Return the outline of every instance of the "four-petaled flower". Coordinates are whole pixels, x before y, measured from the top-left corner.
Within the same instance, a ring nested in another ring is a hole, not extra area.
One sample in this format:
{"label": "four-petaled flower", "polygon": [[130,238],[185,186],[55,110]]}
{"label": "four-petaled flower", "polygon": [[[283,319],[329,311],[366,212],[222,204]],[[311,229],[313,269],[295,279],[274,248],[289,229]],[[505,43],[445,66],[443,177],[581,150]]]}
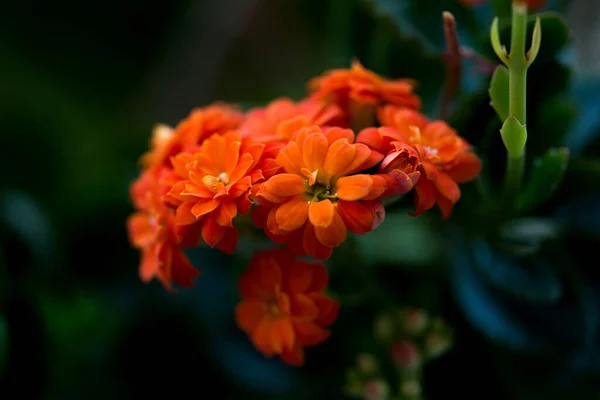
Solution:
{"label": "four-petaled flower", "polygon": [[275,172],[279,167],[271,160],[261,160],[265,145],[243,140],[238,132],[233,131],[220,135],[216,134],[205,140],[196,153],[181,153],[171,159],[175,171],[180,179],[175,182],[166,199],[177,208],[175,219],[178,225],[196,224],[197,231],[208,245],[227,253],[232,253],[237,246],[238,234],[233,224],[235,215],[247,213],[252,205],[249,195],[252,185],[258,181]]}
{"label": "four-petaled flower", "polygon": [[242,299],[235,309],[236,320],[240,328],[249,335],[254,346],[267,356],[280,355],[283,360],[292,365],[301,365],[304,361],[304,348],[322,343],[329,336],[329,332],[324,329],[333,323],[337,317],[339,309],[338,303],[323,293],[328,284],[328,274],[323,264],[296,259],[290,252],[280,249],[273,249],[256,253],[240,280],[239,289]]}
{"label": "four-petaled flower", "polygon": [[363,234],[376,228],[383,221],[384,211],[378,199],[386,191],[387,185],[386,179],[380,175],[356,174],[378,164],[383,155],[371,151],[367,145],[354,143],[354,134],[350,129],[335,128],[323,129],[317,126],[310,126],[299,130],[293,139],[280,152],[276,160],[283,166],[280,172],[253,189],[255,198],[261,205],[253,215],[255,221],[276,243],[285,243],[298,254],[306,254],[318,259],[328,259],[334,248],[340,245],[346,238],[348,230],[358,234]]}

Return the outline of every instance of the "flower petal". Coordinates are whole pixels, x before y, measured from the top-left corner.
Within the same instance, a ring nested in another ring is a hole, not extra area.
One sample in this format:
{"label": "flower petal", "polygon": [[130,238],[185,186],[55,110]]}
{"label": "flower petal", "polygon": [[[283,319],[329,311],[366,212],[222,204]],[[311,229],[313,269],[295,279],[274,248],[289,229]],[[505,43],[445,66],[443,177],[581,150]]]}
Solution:
{"label": "flower petal", "polygon": [[216,213],[216,220],[217,224],[227,227],[233,227],[232,221],[237,214],[237,207],[236,202],[232,199],[226,197],[221,201]]}
{"label": "flower petal", "polygon": [[235,317],[239,328],[247,334],[249,334],[256,330],[264,315],[264,302],[259,300],[244,300],[237,304],[235,311]]}
{"label": "flower petal", "polygon": [[347,234],[347,229],[340,215],[336,211],[332,222],[329,226],[325,227],[315,227],[315,234],[319,242],[325,246],[333,248],[338,246],[346,240]]}
{"label": "flower petal", "polygon": [[196,202],[191,209],[192,214],[197,218],[199,218],[204,215],[209,213],[216,209],[221,203],[221,199],[214,199],[204,200],[204,199]]}
{"label": "flower petal", "polygon": [[288,173],[275,175],[265,182],[263,186],[267,191],[277,196],[284,197],[291,196],[295,196],[304,192],[305,190],[305,179],[299,175]]}
{"label": "flower petal", "polygon": [[276,211],[275,216],[279,229],[286,231],[292,231],[302,227],[306,221],[309,213],[309,201],[302,195],[298,195],[287,202],[280,205]]}
{"label": "flower petal", "polygon": [[319,132],[310,134],[304,141],[303,147],[302,149],[304,166],[310,171],[316,171],[322,169],[328,146],[327,138],[321,133]]}
{"label": "flower petal", "polygon": [[322,244],[317,238],[315,231],[315,229],[312,224],[305,224],[302,239],[302,244],[304,251],[304,253],[316,259],[322,260],[326,260],[331,256],[333,249]]}
{"label": "flower petal", "polygon": [[435,186],[441,195],[449,200],[454,204],[460,199],[461,194],[460,189],[456,182],[452,180],[448,174],[444,173],[440,173],[436,182],[435,181]]}
{"label": "flower petal", "polygon": [[300,175],[303,162],[302,152],[296,142],[289,142],[286,146],[282,148],[278,155],[277,154],[276,160],[283,168],[285,172]]}
{"label": "flower petal", "polygon": [[329,226],[332,222],[335,214],[335,208],[333,204],[329,199],[326,199],[321,201],[314,201],[310,202],[310,206],[308,208],[308,217],[312,225],[316,227],[325,227]]}
{"label": "flower petal", "polygon": [[329,336],[329,332],[319,327],[315,324],[311,322],[298,321],[294,321],[294,326],[296,334],[296,340],[304,346],[313,346],[321,343],[326,340]]}
{"label": "flower petal", "polygon": [[217,223],[215,217],[211,214],[205,219],[202,230],[202,235],[203,239],[209,246],[214,248],[223,238],[226,232],[226,228],[218,224]]}
{"label": "flower petal", "polygon": [[356,151],[355,147],[349,143],[347,139],[339,139],[330,145],[324,163],[324,169],[323,167],[324,176],[329,178],[337,175],[347,167],[352,161],[355,155]]}
{"label": "flower petal", "polygon": [[352,201],[360,199],[368,195],[372,186],[373,182],[370,175],[362,174],[358,175],[355,175],[338,178],[336,184],[337,189],[336,196],[342,200]]}
{"label": "flower petal", "polygon": [[468,152],[458,155],[455,160],[455,165],[451,169],[445,172],[457,183],[460,184],[468,182],[476,178],[480,174],[482,167],[481,161],[476,154]]}

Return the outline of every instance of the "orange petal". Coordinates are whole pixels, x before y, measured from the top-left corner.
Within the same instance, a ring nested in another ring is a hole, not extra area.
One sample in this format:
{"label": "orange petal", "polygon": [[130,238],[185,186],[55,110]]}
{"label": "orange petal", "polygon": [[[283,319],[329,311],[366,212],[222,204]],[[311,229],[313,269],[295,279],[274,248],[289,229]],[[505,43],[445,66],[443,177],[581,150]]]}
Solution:
{"label": "orange petal", "polygon": [[206,219],[203,224],[202,233],[203,240],[211,247],[215,247],[222,239],[226,232],[226,228],[219,225],[216,221],[215,217],[211,213]]}
{"label": "orange petal", "polygon": [[257,265],[258,270],[257,271],[260,287],[264,290],[269,293],[276,293],[277,288],[281,286],[282,280],[281,266],[277,264],[277,262],[271,257],[263,258]]}
{"label": "orange petal", "polygon": [[328,177],[336,176],[348,166],[352,161],[356,152],[355,147],[349,143],[347,139],[339,139],[330,145],[325,159],[323,171],[325,176]]}
{"label": "orange petal", "polygon": [[303,347],[296,343],[294,347],[290,350],[285,350],[281,355],[282,360],[288,364],[294,366],[303,366],[304,362],[305,355]]}
{"label": "orange petal", "polygon": [[339,311],[339,303],[336,301],[320,293],[311,293],[309,296],[314,303],[317,307],[319,311],[319,316],[313,321],[318,325],[323,327],[331,325],[337,318]]}
{"label": "orange petal", "polygon": [[252,339],[253,343],[258,350],[262,352],[266,356],[272,356],[275,352],[272,345],[272,335],[271,333],[273,321],[271,317],[265,315],[260,321],[258,325],[252,334]]}
{"label": "orange petal", "polygon": [[468,152],[458,155],[455,160],[455,165],[449,170],[445,172],[457,183],[460,184],[468,182],[476,178],[480,174],[482,167],[481,161],[476,154]]}
{"label": "orange petal", "polygon": [[149,282],[157,273],[159,262],[154,250],[154,246],[146,248],[142,251],[140,263],[138,273],[142,282]]}
{"label": "orange petal", "polygon": [[340,216],[343,220],[348,230],[357,235],[363,235],[373,230],[374,216],[369,208],[360,202],[352,201],[339,201],[337,210]]}
{"label": "orange petal", "polygon": [[317,238],[315,231],[315,229],[312,224],[305,224],[302,239],[302,246],[304,250],[304,253],[316,259],[322,260],[326,260],[331,256],[333,249],[322,244]]}
{"label": "orange petal", "polygon": [[353,161],[341,172],[340,172],[339,176],[343,176],[352,174],[372,167],[379,163],[383,158],[382,154],[372,150],[367,146],[363,144],[356,144],[354,145],[356,152]]}
{"label": "orange petal", "polygon": [[201,200],[195,203],[191,209],[192,214],[197,218],[199,218],[204,215],[216,209],[221,203],[221,199],[210,199],[208,200]]}
{"label": "orange petal", "polygon": [[461,194],[459,186],[445,173],[440,173],[436,182],[435,181],[435,186],[441,195],[449,200],[454,204],[460,199]]}
{"label": "orange petal", "polygon": [[276,353],[281,353],[285,350],[290,350],[294,347],[295,341],[295,335],[293,327],[290,318],[286,317],[282,317],[274,320],[272,324],[271,331],[271,336],[272,342],[271,342],[273,349]]}
{"label": "orange petal", "polygon": [[312,280],[310,286],[305,292],[319,292],[324,290],[328,287],[329,281],[329,276],[324,264],[319,262],[310,263],[313,269],[312,274]]}
{"label": "orange petal", "polygon": [[130,241],[134,247],[140,248],[150,244],[153,237],[153,233],[149,221],[149,215],[141,212],[137,212],[130,216],[127,220],[127,227]]}
{"label": "orange petal", "polygon": [[237,206],[234,200],[229,198],[223,198],[223,200],[219,203],[221,203],[216,212],[216,221],[219,225],[229,227],[233,227],[232,222],[233,218],[237,215]]}
{"label": "orange petal", "polygon": [[329,199],[327,199],[320,201],[312,201],[308,209],[308,216],[310,221],[313,226],[318,227],[325,227],[329,226],[332,222],[335,214],[335,208],[333,204]]}
{"label": "orange petal", "polygon": [[412,216],[417,216],[421,214],[425,211],[431,209],[435,204],[437,196],[437,190],[433,182],[429,180],[422,177],[419,181],[415,187],[415,200],[416,210],[412,213],[408,214]]}
{"label": "orange petal", "polygon": [[308,297],[305,295],[300,293],[290,296],[290,314],[295,317],[310,320],[318,316],[318,309],[310,297]]}
{"label": "orange petal", "polygon": [[292,293],[303,293],[309,288],[312,281],[312,274],[313,268],[312,264],[306,261],[300,261],[300,260],[293,263],[287,271],[287,290]]}
{"label": "orange petal", "polygon": [[338,178],[336,184],[337,189],[336,196],[340,199],[350,201],[358,200],[368,195],[373,183],[371,176],[365,174],[355,175]]}
{"label": "orange petal", "polygon": [[201,273],[198,270],[194,268],[187,256],[179,249],[173,246],[171,264],[171,278],[178,286],[188,288],[192,287],[194,283],[194,279]]}
{"label": "orange petal", "polygon": [[337,247],[346,240],[347,234],[347,229],[340,215],[336,211],[332,222],[329,226],[325,227],[315,227],[315,234],[319,242],[325,246],[332,248]]}
{"label": "orange petal", "polygon": [[177,224],[184,225],[191,224],[197,221],[197,219],[192,212],[192,209],[196,204],[191,202],[186,202],[177,207],[175,216],[175,220]]}
{"label": "orange petal", "polygon": [[275,216],[279,229],[286,231],[292,231],[298,229],[306,222],[309,212],[309,203],[303,195],[299,195],[278,207]]}
{"label": "orange petal", "polygon": [[326,340],[329,336],[329,332],[325,330],[310,322],[294,321],[294,326],[296,334],[296,338],[298,342],[304,346],[313,346],[321,343]]}
{"label": "orange petal", "polygon": [[229,176],[230,178],[230,183],[235,183],[242,179],[247,173],[249,169],[254,162],[253,157],[248,153],[243,153],[239,160]]}
{"label": "orange petal", "polygon": [[244,300],[237,304],[235,311],[235,317],[239,328],[243,331],[248,334],[252,333],[257,327],[264,315],[264,302],[257,300]]}
{"label": "orange petal", "polygon": [[227,158],[227,146],[225,138],[222,135],[214,134],[202,143],[202,153],[207,156],[217,171],[225,171],[225,162]]}
{"label": "orange petal", "polygon": [[314,171],[322,169],[328,146],[327,138],[321,133],[317,132],[309,135],[304,141],[303,147],[302,149],[304,166],[310,171]]}
{"label": "orange petal", "polygon": [[237,141],[229,143],[226,154],[224,171],[231,177],[234,170],[238,164],[240,153],[241,142]]}
{"label": "orange petal", "polygon": [[299,175],[288,173],[279,174],[272,177],[264,183],[264,188],[269,192],[277,196],[284,197],[291,196],[295,196],[304,192],[305,190],[305,179]]}
{"label": "orange petal", "polygon": [[276,161],[284,168],[285,172],[290,173],[297,174],[301,174],[300,170],[303,165],[303,159],[302,154],[298,145],[296,142],[290,142],[284,147],[283,147],[277,156]]}
{"label": "orange petal", "polygon": [[442,214],[443,219],[448,219],[450,216],[454,207],[454,203],[453,203],[448,199],[440,195],[437,199],[437,204]]}
{"label": "orange petal", "polygon": [[330,127],[325,130],[324,133],[328,141],[328,145],[330,145],[339,139],[347,139],[348,143],[353,143],[355,139],[354,133],[351,129],[347,129],[336,127]]}

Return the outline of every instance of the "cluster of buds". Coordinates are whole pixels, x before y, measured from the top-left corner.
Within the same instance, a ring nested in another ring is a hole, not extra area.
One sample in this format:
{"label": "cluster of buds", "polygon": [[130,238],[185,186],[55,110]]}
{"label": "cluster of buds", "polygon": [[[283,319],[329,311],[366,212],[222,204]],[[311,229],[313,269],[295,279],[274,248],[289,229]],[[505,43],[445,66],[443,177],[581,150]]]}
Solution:
{"label": "cluster of buds", "polygon": [[452,346],[452,332],[443,319],[437,316],[430,316],[425,310],[413,308],[405,308],[392,313],[383,314],[377,317],[374,322],[374,334],[376,339],[385,346],[388,354],[386,360],[391,363],[396,374],[392,377],[397,383],[397,393],[393,393],[388,379],[382,374],[381,360],[371,354],[360,354],[357,358],[355,367],[347,371],[346,393],[354,397],[369,400],[422,400],[422,376],[423,366],[428,362],[446,353]]}

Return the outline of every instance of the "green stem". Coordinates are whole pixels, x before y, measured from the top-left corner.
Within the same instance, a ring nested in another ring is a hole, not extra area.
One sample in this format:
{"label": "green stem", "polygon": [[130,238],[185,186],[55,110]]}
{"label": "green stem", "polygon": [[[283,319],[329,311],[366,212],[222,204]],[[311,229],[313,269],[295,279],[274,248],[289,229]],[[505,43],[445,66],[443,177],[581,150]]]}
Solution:
{"label": "green stem", "polygon": [[[509,60],[509,114],[518,120],[522,125],[526,125],[526,86],[527,68],[525,54],[525,50],[527,30],[527,7],[521,4],[513,3],[512,16],[512,30]],[[517,193],[521,185],[523,179],[525,163],[525,150],[518,156],[507,154],[506,176],[505,187],[506,193],[510,199]]]}

